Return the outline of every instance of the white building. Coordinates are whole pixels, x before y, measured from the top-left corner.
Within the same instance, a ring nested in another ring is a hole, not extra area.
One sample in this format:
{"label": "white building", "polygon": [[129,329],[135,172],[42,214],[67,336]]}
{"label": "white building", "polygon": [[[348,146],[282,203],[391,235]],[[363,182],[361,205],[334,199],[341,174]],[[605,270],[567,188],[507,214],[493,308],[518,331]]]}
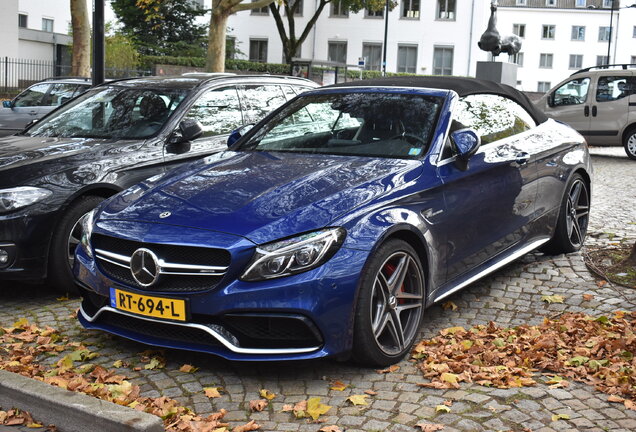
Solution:
{"label": "white building", "polygon": [[2,41],[0,45],[0,57],[4,58],[58,62],[62,62],[67,54],[66,50],[73,40],[69,35],[71,17],[70,12],[69,0],[2,0],[2,12],[0,16],[0,37]]}
{"label": "white building", "polygon": [[[514,59],[520,66],[518,74],[518,88],[528,91],[543,91],[577,69],[606,62],[612,0],[500,0],[498,11],[498,29],[503,36],[515,33],[522,37],[523,45],[519,56]],[[397,6],[389,12],[387,46],[387,71],[425,74],[475,76],[476,61],[489,60],[490,54],[478,49],[477,42],[486,28],[490,13],[490,0],[398,0]],[[375,13],[367,11],[345,14],[339,12],[338,1],[326,7],[298,54],[301,58],[335,61],[357,66],[359,57],[367,57],[366,68],[380,70],[385,24],[382,12]],[[266,8],[261,10],[243,11],[229,18],[230,34],[249,59],[256,61],[283,62],[282,45],[274,21]],[[623,0],[620,9],[617,1],[613,12],[611,62],[636,63],[636,8],[626,7],[636,0]],[[298,36],[318,4],[316,0],[299,0],[301,12],[296,21],[296,31]],[[508,61],[508,55],[502,54],[497,61]]]}

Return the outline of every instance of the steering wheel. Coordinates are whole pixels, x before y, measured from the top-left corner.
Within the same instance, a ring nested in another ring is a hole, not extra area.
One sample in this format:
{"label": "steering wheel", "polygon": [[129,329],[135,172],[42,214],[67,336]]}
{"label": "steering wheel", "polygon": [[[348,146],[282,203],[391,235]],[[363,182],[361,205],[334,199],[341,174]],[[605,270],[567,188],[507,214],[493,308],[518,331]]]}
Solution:
{"label": "steering wheel", "polygon": [[400,139],[402,139],[406,141],[424,146],[426,145],[426,141],[422,138],[415,135],[409,134],[399,134],[393,136],[389,138],[389,140]]}

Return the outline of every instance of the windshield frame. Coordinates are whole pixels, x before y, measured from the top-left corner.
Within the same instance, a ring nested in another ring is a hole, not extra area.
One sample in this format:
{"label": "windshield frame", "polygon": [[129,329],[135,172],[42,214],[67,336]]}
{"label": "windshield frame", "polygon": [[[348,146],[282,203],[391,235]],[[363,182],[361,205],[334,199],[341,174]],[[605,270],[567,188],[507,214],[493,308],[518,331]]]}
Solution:
{"label": "windshield frame", "polygon": [[[119,85],[116,83],[106,83],[98,86],[92,87],[46,114],[38,120],[29,125],[16,135],[35,137],[40,137],[90,139],[121,140],[146,140],[160,135],[173,120],[177,112],[181,110],[188,102],[192,93],[195,88],[186,88],[168,87],[159,85],[155,86],[135,86]],[[162,125],[155,131],[148,135],[133,137],[117,136],[113,135],[109,136],[91,135],[72,136],[54,135],[35,135],[30,132],[49,121],[53,118],[63,114],[84,101],[100,93],[106,92],[110,89],[116,89],[121,92],[128,91],[140,91],[163,92],[181,93],[182,97],[164,120]]]}
{"label": "windshield frame", "polygon": [[[228,149],[232,151],[243,152],[292,153],[337,156],[347,156],[394,159],[422,159],[432,152],[436,142],[436,136],[440,127],[440,121],[443,111],[447,108],[449,90],[441,89],[417,87],[387,86],[383,87],[373,86],[340,86],[311,90],[302,93],[271,113],[258,123]],[[432,99],[438,99],[437,103],[438,107],[433,119],[426,145],[422,146],[423,151],[419,154],[406,156],[398,155],[387,155],[367,154],[340,152],[325,152],[309,151],[305,152],[297,150],[261,149],[250,146],[253,137],[265,128],[274,129],[268,126],[272,121],[286,111],[291,111],[292,107],[302,106],[284,115],[286,117],[308,105],[302,101],[309,98],[333,94],[389,94],[411,96],[420,96]]]}

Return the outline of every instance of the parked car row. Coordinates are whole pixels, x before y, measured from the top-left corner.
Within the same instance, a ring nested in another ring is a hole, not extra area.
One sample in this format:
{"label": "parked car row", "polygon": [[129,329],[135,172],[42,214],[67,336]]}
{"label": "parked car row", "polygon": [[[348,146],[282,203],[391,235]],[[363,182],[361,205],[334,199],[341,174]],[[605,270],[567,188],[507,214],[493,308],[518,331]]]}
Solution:
{"label": "parked car row", "polygon": [[409,77],[363,81],[319,88],[304,79],[274,77],[245,77],[217,75],[121,80],[93,88],[17,135],[0,141],[0,278],[44,276],[59,287],[77,286],[83,299],[78,316],[83,327],[102,330],[151,345],[205,352],[236,360],[298,360],[329,356],[381,367],[401,360],[416,340],[425,309],[537,247],[549,254],[577,251],[585,240],[590,207],[591,167],[585,139],[572,128],[548,118],[521,93],[504,85],[464,78]]}

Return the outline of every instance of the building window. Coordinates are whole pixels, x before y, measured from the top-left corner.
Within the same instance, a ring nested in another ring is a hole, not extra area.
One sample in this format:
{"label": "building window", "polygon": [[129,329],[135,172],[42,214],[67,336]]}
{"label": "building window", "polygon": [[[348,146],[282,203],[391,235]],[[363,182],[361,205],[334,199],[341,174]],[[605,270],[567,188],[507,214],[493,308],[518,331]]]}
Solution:
{"label": "building window", "polygon": [[411,45],[398,45],[398,55],[397,72],[416,73],[417,55],[417,46]]}
{"label": "building window", "polygon": [[519,6],[525,6],[527,3],[527,1],[525,0],[516,0],[516,5]]}
{"label": "building window", "polygon": [[236,37],[232,36],[226,36],[226,50],[225,55],[226,59],[234,59],[236,58],[237,48],[237,42]]}
{"label": "building window", "polygon": [[554,25],[543,25],[542,28],[542,39],[547,39],[552,40],[555,38],[555,34],[556,26]]}
{"label": "building window", "polygon": [[42,18],[42,31],[53,33],[54,24],[54,19]]}
{"label": "building window", "polygon": [[610,27],[599,26],[599,30],[598,41],[600,42],[604,42],[609,41],[610,37]]}
{"label": "building window", "polygon": [[455,20],[456,12],[456,0],[438,0],[437,5],[437,19],[444,20]]}
{"label": "building window", "polygon": [[543,93],[547,92],[551,88],[550,81],[539,81],[537,84],[537,91]]}
{"label": "building window", "polygon": [[342,0],[333,0],[331,3],[330,17],[342,18],[346,18],[350,15],[348,9],[344,4]]}
{"label": "building window", "polygon": [[576,0],[575,2],[575,6],[578,8],[585,8],[587,6],[586,1],[587,0]]}
{"label": "building window", "polygon": [[264,63],[267,62],[267,55],[268,39],[250,39],[249,56],[249,60],[251,61]]}
{"label": "building window", "polygon": [[402,5],[402,18],[415,19],[419,19],[420,15],[420,0],[403,0]]}
{"label": "building window", "polygon": [[25,14],[19,14],[18,17],[18,26],[21,28],[27,28],[28,18],[29,17]]}
{"label": "building window", "polygon": [[523,67],[524,57],[524,53],[520,53],[522,52],[515,54],[512,58],[512,62],[516,64],[520,67]]}
{"label": "building window", "polygon": [[383,18],[384,16],[384,8],[380,8],[382,9],[376,10],[366,9],[365,12],[365,18]]}
{"label": "building window", "polygon": [[597,56],[596,59],[596,66],[604,65],[609,64],[609,60],[608,56]]}
{"label": "building window", "polygon": [[540,63],[539,68],[544,68],[551,69],[553,65],[553,54],[543,53],[541,54],[540,55]]}
{"label": "building window", "polygon": [[611,8],[613,5],[613,0],[603,0],[603,8]]}
{"label": "building window", "polygon": [[[264,6],[264,7],[253,9],[251,9],[251,15],[269,15],[269,6]],[[252,4],[253,3],[258,0],[252,0]]]}
{"label": "building window", "polygon": [[584,41],[585,39],[585,26],[572,26],[572,29],[571,40],[576,41]]}
{"label": "building window", "polygon": [[363,47],[362,54],[365,59],[365,70],[381,70],[382,48],[382,44],[378,43],[363,43]]}
{"label": "building window", "polygon": [[525,38],[525,33],[526,25],[524,24],[513,24],[513,33],[521,38]]}
{"label": "building window", "polygon": [[636,26],[634,26],[633,29],[633,38],[636,38]]}
{"label": "building window", "polygon": [[347,41],[329,41],[328,44],[328,60],[331,61],[346,64],[347,58]]}
{"label": "building window", "polygon": [[556,0],[546,0],[545,5],[548,7],[552,7],[556,6]]}
{"label": "building window", "polygon": [[636,64],[636,56],[631,56],[630,62],[632,65]]}
{"label": "building window", "polygon": [[434,75],[452,75],[453,71],[453,61],[454,49],[451,47],[434,47],[433,72]]}
{"label": "building window", "polygon": [[582,68],[583,59],[583,55],[570,55],[569,58],[569,69],[578,69]]}

